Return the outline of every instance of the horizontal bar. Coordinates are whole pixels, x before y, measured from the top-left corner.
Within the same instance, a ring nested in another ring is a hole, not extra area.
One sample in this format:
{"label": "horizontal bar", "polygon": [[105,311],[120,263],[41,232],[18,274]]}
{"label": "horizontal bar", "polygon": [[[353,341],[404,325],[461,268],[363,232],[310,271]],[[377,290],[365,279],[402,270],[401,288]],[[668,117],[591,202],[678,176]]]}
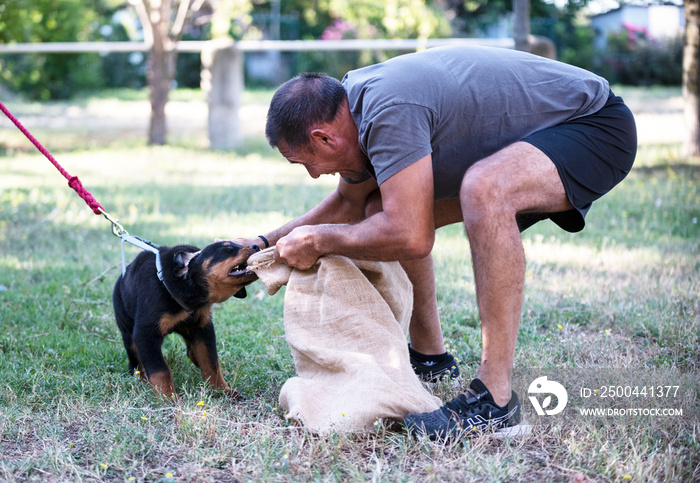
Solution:
{"label": "horizontal bar", "polygon": [[[477,45],[507,48],[514,48],[513,38],[445,38],[443,39],[417,39],[333,40],[292,40],[284,41],[262,40],[249,40],[235,41],[231,39],[204,41],[182,41],[177,43],[176,48],[179,52],[200,52],[205,49],[218,48],[235,48],[247,52],[278,51],[343,51],[366,50],[415,50],[446,45]],[[24,43],[0,44],[0,54],[41,53],[91,53],[130,52],[147,52],[151,47],[143,42],[52,42],[48,43]]]}

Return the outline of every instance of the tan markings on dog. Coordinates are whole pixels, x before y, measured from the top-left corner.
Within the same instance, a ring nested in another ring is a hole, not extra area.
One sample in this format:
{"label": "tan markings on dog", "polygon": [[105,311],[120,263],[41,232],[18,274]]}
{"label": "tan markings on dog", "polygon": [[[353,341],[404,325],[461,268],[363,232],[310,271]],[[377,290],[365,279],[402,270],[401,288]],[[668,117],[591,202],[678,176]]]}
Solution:
{"label": "tan markings on dog", "polygon": [[148,381],[156,393],[163,396],[177,398],[175,392],[171,374],[168,370],[168,372],[160,372],[152,374],[148,376]]}
{"label": "tan markings on dog", "polygon": [[201,308],[196,311],[196,316],[199,317],[199,327],[204,327],[211,323],[212,323],[213,312],[213,308],[210,304]]}
{"label": "tan markings on dog", "polygon": [[189,315],[186,310],[183,310],[174,315],[172,314],[165,314],[160,318],[159,323],[160,333],[164,336],[168,334],[173,330],[175,326],[187,319]]}
{"label": "tan markings on dog", "polygon": [[214,388],[220,390],[229,391],[230,389],[223,377],[219,364],[212,365],[209,352],[205,344],[200,341],[194,341],[191,346],[192,351],[199,363],[202,379],[210,384]]}
{"label": "tan markings on dog", "polygon": [[233,279],[229,276],[229,270],[233,265],[230,259],[212,265],[208,264],[202,264],[207,274],[207,278],[209,285],[209,301],[212,303],[219,303],[225,301],[236,293],[243,286],[235,283]]}
{"label": "tan markings on dog", "polygon": [[193,350],[191,342],[189,340],[185,339],[186,347],[186,352],[188,357],[193,364],[197,367],[199,367],[199,363]]}

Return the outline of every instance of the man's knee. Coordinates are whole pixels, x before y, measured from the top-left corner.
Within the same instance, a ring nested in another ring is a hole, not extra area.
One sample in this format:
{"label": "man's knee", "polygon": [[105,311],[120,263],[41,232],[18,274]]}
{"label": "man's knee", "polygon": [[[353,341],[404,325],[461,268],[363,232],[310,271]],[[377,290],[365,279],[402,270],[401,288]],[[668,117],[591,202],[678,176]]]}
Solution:
{"label": "man's knee", "polygon": [[508,202],[508,197],[505,188],[499,179],[502,175],[490,167],[486,166],[480,166],[478,162],[468,170],[463,179],[460,191],[460,200],[464,222],[468,231],[472,226],[492,217],[498,214],[510,213],[514,217],[515,213]]}
{"label": "man's knee", "polygon": [[516,215],[522,213],[552,213],[574,209],[569,201],[557,168],[547,155],[531,144],[524,142],[519,142],[509,146],[478,162],[468,169],[463,179],[460,192],[460,199],[465,225],[470,229],[470,224],[487,220],[502,219],[515,220]]}

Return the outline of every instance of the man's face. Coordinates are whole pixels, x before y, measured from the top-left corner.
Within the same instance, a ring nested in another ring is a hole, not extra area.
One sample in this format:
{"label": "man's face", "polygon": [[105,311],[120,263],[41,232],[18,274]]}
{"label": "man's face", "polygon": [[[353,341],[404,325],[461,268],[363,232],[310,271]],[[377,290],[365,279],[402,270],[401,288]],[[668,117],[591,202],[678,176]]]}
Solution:
{"label": "man's face", "polygon": [[280,142],[277,147],[282,155],[292,164],[300,164],[304,166],[311,177],[315,179],[319,178],[322,174],[328,174],[332,175],[338,173],[341,177],[351,179],[361,179],[365,174],[364,162],[360,160],[355,160],[346,152],[338,153],[331,148],[324,146],[314,149],[309,146],[293,150],[284,142]]}

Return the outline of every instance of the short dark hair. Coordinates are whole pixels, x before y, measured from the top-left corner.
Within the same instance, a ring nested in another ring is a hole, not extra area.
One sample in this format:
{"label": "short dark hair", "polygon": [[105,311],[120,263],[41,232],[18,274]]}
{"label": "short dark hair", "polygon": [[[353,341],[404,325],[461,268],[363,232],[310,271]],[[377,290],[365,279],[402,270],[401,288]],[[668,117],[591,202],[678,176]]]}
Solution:
{"label": "short dark hair", "polygon": [[338,113],[339,109],[346,97],[346,93],[340,81],[321,73],[303,73],[284,83],[276,92],[273,97],[268,111],[265,134],[269,143],[272,147],[277,147],[279,142],[283,141],[292,149],[304,147],[310,143],[310,129],[314,125],[333,121]]}

